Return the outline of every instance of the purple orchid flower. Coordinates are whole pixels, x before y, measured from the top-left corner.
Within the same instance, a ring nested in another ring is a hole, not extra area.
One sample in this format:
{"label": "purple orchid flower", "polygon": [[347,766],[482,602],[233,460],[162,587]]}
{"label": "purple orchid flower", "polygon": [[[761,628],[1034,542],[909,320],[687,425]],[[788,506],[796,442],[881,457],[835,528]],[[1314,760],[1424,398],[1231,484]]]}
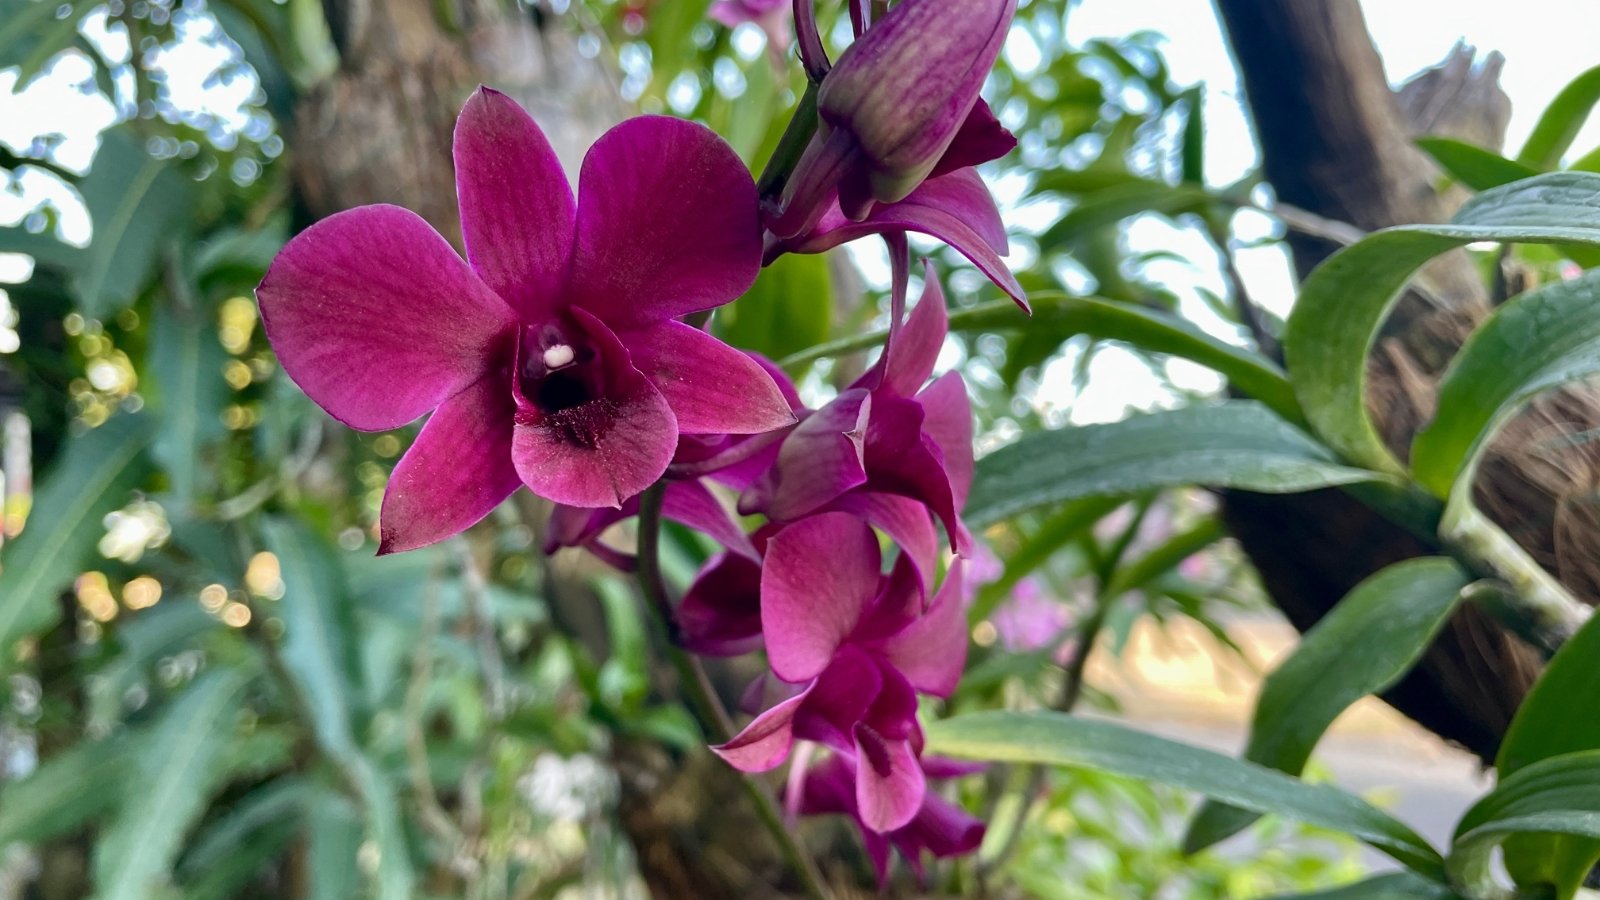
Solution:
{"label": "purple orchid flower", "polygon": [[[802,815],[842,814],[852,817],[856,822],[881,887],[887,880],[891,847],[899,852],[920,879],[925,877],[923,862],[925,853],[937,858],[950,858],[973,852],[981,845],[986,829],[985,823],[933,791],[926,792],[921,805],[906,825],[887,832],[874,831],[862,818],[857,800],[857,762],[845,754],[835,753],[806,771],[796,809]],[[943,780],[982,771],[985,766],[934,757],[925,757],[920,761],[926,780]]]}
{"label": "purple orchid flower", "polygon": [[[891,9],[846,50],[836,65],[813,64],[812,71],[824,71],[817,97],[819,126],[785,187],[779,214],[767,224],[782,239],[808,232],[835,197],[849,220],[861,221],[876,203],[900,202],[928,178],[999,157],[1016,145],[978,96],[1003,44],[1016,8],[1016,0],[908,0]],[[818,56],[820,45],[807,50],[806,36],[815,31],[810,4],[801,4],[802,55]]]}
{"label": "purple orchid flower", "polygon": [[760,622],[771,668],[777,679],[800,690],[757,716],[739,735],[713,750],[742,771],[767,771],[785,761],[796,739],[818,741],[856,759],[856,798],[862,821],[880,833],[905,826],[922,806],[926,786],[919,758],[923,736],[916,718],[918,692],[946,698],[954,689],[966,660],[966,628],[962,609],[960,560],[954,562],[934,600],[924,608],[919,577],[905,554],[885,576],[877,536],[863,520],[844,513],[822,513],[783,528],[768,541],[760,584]]}
{"label": "purple orchid flower", "polygon": [[893,332],[878,363],[826,406],[803,419],[784,439],[774,466],[740,498],[740,513],[762,512],[775,521],[792,521],[824,509],[840,509],[862,515],[883,529],[918,560],[918,569],[928,584],[932,552],[926,545],[930,510],[944,525],[954,548],[965,556],[970,537],[959,518],[973,475],[971,408],[960,373],[950,372],[926,386],[949,328],[944,297],[931,263],[925,265],[924,293],[903,327]]}
{"label": "purple orchid flower", "polygon": [[483,517],[521,484],[544,498],[579,507],[617,507],[663,475],[682,434],[756,433],[786,426],[794,419],[771,377],[755,361],[675,318],[728,303],[753,283],[761,255],[756,196],[749,173],[726,143],[701,125],[663,117],[639,117],[620,124],[595,143],[582,164],[577,201],[543,133],[514,100],[483,87],[467,101],[455,130],[456,179],[467,262],[419,216],[392,205],[365,206],[328,217],[288,242],[257,289],[265,328],[287,374],[333,417],[358,430],[390,430],[434,411],[389,480],[380,517],[383,553],[415,548],[457,533]]}

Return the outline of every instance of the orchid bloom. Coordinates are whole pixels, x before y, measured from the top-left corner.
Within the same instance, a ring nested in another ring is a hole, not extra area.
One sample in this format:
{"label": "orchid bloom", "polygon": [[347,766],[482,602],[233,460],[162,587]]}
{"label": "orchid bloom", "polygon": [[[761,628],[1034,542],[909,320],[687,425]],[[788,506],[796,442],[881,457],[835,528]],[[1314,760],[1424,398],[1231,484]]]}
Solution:
{"label": "orchid bloom", "polygon": [[[875,831],[862,818],[856,795],[857,762],[845,754],[836,753],[807,770],[802,781],[796,811],[802,815],[843,814],[855,819],[881,887],[887,879],[891,847],[899,852],[920,879],[924,876],[923,857],[926,852],[936,858],[955,857],[975,851],[983,841],[986,825],[955,804],[931,791],[925,793],[921,806],[905,826],[886,832]],[[982,771],[984,765],[925,756],[920,762],[927,780],[943,780]]]}
{"label": "orchid bloom", "polygon": [[863,823],[877,832],[904,827],[922,806],[926,784],[919,758],[923,736],[916,718],[918,692],[944,697],[954,690],[966,658],[966,635],[959,559],[953,564],[939,592],[925,608],[910,558],[903,555],[888,575],[884,575],[877,535],[865,522],[847,513],[816,514],[782,529],[768,540],[760,582],[760,626],[773,675],[797,691],[756,717],[740,734],[714,750],[743,771],[766,771],[785,761],[796,739],[812,740],[849,754],[856,760],[856,799]]}
{"label": "orchid bloom", "polygon": [[420,216],[390,205],[365,206],[330,216],[289,241],[257,288],[266,332],[287,374],[331,416],[358,430],[388,430],[434,412],[389,479],[380,518],[381,553],[410,549],[443,539],[475,523],[521,485],[550,500],[578,507],[618,507],[663,475],[682,434],[758,433],[788,425],[794,418],[770,376],[753,360],[676,318],[730,302],[751,285],[759,267],[760,233],[753,180],[729,146],[704,126],[667,117],[640,117],[618,124],[595,143],[582,163],[576,200],[550,144],[526,111],[500,93],[482,87],[468,100],[456,124],[454,152],[465,261]]}
{"label": "orchid bloom", "polygon": [[840,509],[866,516],[919,559],[919,569],[926,579],[930,569],[928,510],[944,524],[953,547],[962,552],[970,539],[959,518],[973,475],[971,407],[959,373],[950,372],[924,387],[934,367],[949,327],[943,293],[931,264],[926,265],[923,295],[902,328],[895,329],[875,366],[823,408],[804,418],[784,440],[774,467],[740,497],[740,512],[763,512],[776,521],[791,521],[824,509]]}

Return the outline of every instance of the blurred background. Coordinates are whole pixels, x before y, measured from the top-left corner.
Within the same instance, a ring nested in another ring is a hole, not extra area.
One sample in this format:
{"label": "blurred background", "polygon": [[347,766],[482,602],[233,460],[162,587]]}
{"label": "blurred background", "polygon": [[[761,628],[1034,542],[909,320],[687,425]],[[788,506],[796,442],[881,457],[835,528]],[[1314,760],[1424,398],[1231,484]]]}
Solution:
{"label": "blurred background", "polygon": [[[635,112],[665,112],[709,123],[759,172],[802,86],[781,15],[730,26],[708,17],[711,0],[63,0],[0,0],[0,725],[0,898],[761,897],[794,891],[727,767],[706,752],[629,580],[577,551],[543,555],[547,507],[524,491],[461,539],[377,560],[376,516],[387,474],[415,431],[359,435],[329,420],[280,373],[260,329],[252,288],[286,238],[317,218],[360,203],[399,202],[456,236],[449,134],[461,102],[480,81],[510,93],[532,111],[570,169],[604,128]],[[1097,297],[1175,314],[1212,335],[1269,353],[1315,243],[1413,218],[1443,219],[1464,194],[1410,142],[1434,134],[1493,148],[1521,145],[1544,106],[1593,63],[1598,28],[1576,1],[1337,3],[1318,31],[1276,2],[1026,0],[986,94],[1022,147],[985,171],[1013,229],[1011,264],[1031,293]],[[990,528],[971,614],[973,655],[952,709],[1060,704],[1235,752],[1261,676],[1316,616],[1316,559],[1296,605],[1288,575],[1251,567],[1275,521],[1197,490],[1082,501]],[[997,768],[950,789],[991,827],[976,857],[894,877],[889,893],[1054,898],[1239,898],[1319,888],[1382,864],[1345,839],[1269,819],[1219,849],[1185,857],[1178,844],[1193,796],[1094,773]],[[1225,391],[1213,372],[1049,321],[951,337],[939,367],[960,367],[975,392],[980,454],[1031,431],[1204,401]],[[1399,712],[1368,699],[1341,720],[1313,772],[1366,792],[1436,838],[1477,792],[1484,735],[1507,703],[1471,681]],[[868,357],[813,360],[808,347],[884,325],[888,264],[873,242],[820,256],[784,258],[713,322],[725,340],[783,361],[815,404],[860,372]],[[868,863],[847,826],[822,819],[801,830],[831,881],[873,892]],[[1328,164],[1388,146],[1438,195],[1408,207],[1375,179]],[[714,548],[696,534],[668,529],[667,575],[682,585]],[[943,252],[953,308],[996,299],[985,278]],[[1305,109],[1275,105],[1274,77],[1321,91]],[[711,672],[730,698],[759,667],[738,659]],[[1314,552],[1337,571],[1344,537],[1325,534]],[[840,9],[821,3],[835,48],[849,41]],[[1394,113],[1380,121],[1353,116],[1375,95]],[[1573,144],[1584,152],[1600,141],[1592,123]]]}

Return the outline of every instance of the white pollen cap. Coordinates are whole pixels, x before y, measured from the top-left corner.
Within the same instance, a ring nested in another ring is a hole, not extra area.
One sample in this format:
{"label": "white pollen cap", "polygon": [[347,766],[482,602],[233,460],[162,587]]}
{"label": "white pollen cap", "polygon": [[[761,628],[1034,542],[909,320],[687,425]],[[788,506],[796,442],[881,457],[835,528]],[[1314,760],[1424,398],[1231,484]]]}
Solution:
{"label": "white pollen cap", "polygon": [[572,363],[575,357],[574,348],[563,344],[558,344],[544,349],[542,358],[546,369],[559,369]]}

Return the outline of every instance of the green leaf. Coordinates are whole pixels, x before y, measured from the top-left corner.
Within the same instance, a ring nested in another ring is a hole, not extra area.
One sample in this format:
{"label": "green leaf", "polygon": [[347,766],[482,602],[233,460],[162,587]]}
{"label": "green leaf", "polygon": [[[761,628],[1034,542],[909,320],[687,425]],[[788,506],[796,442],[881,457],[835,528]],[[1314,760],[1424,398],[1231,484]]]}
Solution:
{"label": "green leaf", "polygon": [[1204,210],[1212,201],[1212,197],[1203,187],[1189,184],[1172,185],[1152,179],[1135,178],[1080,196],[1074,206],[1060,219],[1046,230],[1038,239],[1041,246],[1052,247],[1096,229],[1104,228],[1134,215],[1149,213],[1172,216]]}
{"label": "green leaf", "polygon": [[82,741],[45,760],[25,778],[5,785],[0,792],[0,848],[15,842],[37,843],[75,830],[117,803],[127,782],[127,773],[136,763],[141,748],[125,736],[102,741]]}
{"label": "green leaf", "polygon": [[109,730],[120,722],[127,691],[139,681],[150,677],[152,669],[161,657],[172,654],[200,635],[224,627],[196,604],[166,602],[119,623],[115,631],[117,654],[85,684],[90,727]]}
{"label": "green leaf", "polygon": [[[819,343],[827,338],[831,326],[832,288],[827,255],[786,254],[762,270],[754,285],[739,299],[718,311],[713,320],[714,330],[723,340],[741,349],[756,351],[773,359],[784,357]],[[757,61],[765,67],[767,60]]]}
{"label": "green leaf", "polygon": [[1305,823],[1351,834],[1426,876],[1435,877],[1443,872],[1439,854],[1411,829],[1357,797],[1330,786],[1308,784],[1281,773],[1209,751],[1142,733],[1112,722],[1082,719],[1055,712],[1022,713],[994,711],[975,713],[930,723],[926,730],[928,753],[972,759],[1088,768],[1189,790],[1257,812],[1279,814]]}
{"label": "green leaf", "polygon": [[267,548],[277,556],[285,592],[279,605],[285,627],[281,656],[312,716],[311,726],[319,744],[337,758],[349,758],[358,752],[352,713],[359,666],[348,600],[332,548],[300,523],[274,518],[263,522]]}
{"label": "green leaf", "polygon": [[1350,884],[1325,890],[1299,894],[1277,896],[1270,900],[1460,900],[1459,896],[1447,886],[1412,873],[1403,871],[1379,875]]}
{"label": "green leaf", "polygon": [[1103,517],[1124,504],[1124,499],[1116,497],[1091,497],[1063,504],[1038,526],[1016,550],[1006,557],[1002,574],[998,579],[983,586],[969,612],[969,619],[975,622],[987,618],[1021,580],[1044,563],[1066,544],[1084,533]]}
{"label": "green leaf", "polygon": [[171,163],[148,155],[131,131],[113,130],[105,132],[91,169],[77,184],[93,223],[93,236],[77,267],[69,274],[83,315],[101,320],[134,300],[155,272],[162,248],[180,237],[189,218],[194,183]]}
{"label": "green leaf", "polygon": [[1424,137],[1416,140],[1416,144],[1427,153],[1453,178],[1475,191],[1481,191],[1540,174],[1540,170],[1520,162],[1507,159],[1490,150],[1455,139],[1444,137]]}
{"label": "green leaf", "polygon": [[186,880],[197,879],[225,863],[236,854],[246,849],[273,824],[284,822],[295,823],[313,792],[311,784],[299,776],[287,775],[275,779],[239,798],[225,814],[207,825],[183,856],[177,872]]}
{"label": "green leaf", "polygon": [[103,532],[102,517],[120,506],[145,473],[142,451],[150,439],[151,421],[145,416],[121,416],[68,442],[62,454],[42,483],[23,533],[0,552],[0,666],[2,672],[12,661],[11,648],[23,637],[54,622],[58,612],[54,597],[82,571]]}
{"label": "green leaf", "polygon": [[1437,254],[1476,241],[1600,244],[1600,174],[1555,172],[1483,192],[1463,206],[1451,225],[1398,227],[1376,233],[1330,257],[1308,277],[1286,326],[1284,346],[1291,382],[1314,431],[1351,464],[1397,473],[1402,470],[1381,441],[1364,405],[1366,357],[1382,322],[1414,273]]}
{"label": "green leaf", "polygon": [[1541,391],[1600,372],[1600,272],[1588,272],[1570,281],[1553,283],[1508,301],[1472,333],[1452,361],[1439,388],[1438,409],[1432,422],[1417,435],[1412,451],[1414,479],[1441,498],[1448,498],[1458,482],[1472,477],[1480,457],[1494,432],[1529,400]]}
{"label": "green leaf", "polygon": [[[1502,779],[1497,787],[1471,807],[1458,823],[1447,865],[1456,884],[1477,884],[1487,879],[1494,846],[1505,842],[1507,871],[1529,873],[1545,869],[1547,861],[1543,855],[1553,848],[1547,837],[1558,835],[1581,840],[1562,849],[1592,848],[1600,844],[1600,750],[1588,750],[1538,760]],[[1571,897],[1581,885],[1593,857],[1578,853],[1564,856],[1567,870],[1554,872],[1554,885],[1558,897]],[[1547,840],[1519,843],[1511,839],[1535,834]],[[1522,855],[1530,852],[1536,854],[1532,859]]]}
{"label": "green leaf", "polygon": [[[1298,776],[1324,732],[1340,714],[1361,698],[1388,689],[1413,667],[1453,611],[1470,577],[1449,559],[1433,557],[1405,561],[1385,568],[1361,582],[1303,637],[1298,647],[1265,681],[1254,712],[1244,759]],[[1244,829],[1258,817],[1246,811],[1208,801],[1195,816],[1184,839],[1185,852],[1196,852]]]}
{"label": "green leaf", "polygon": [[361,895],[358,855],[364,837],[359,810],[346,798],[330,787],[313,793],[307,813],[308,883],[307,900],[343,900]]}
{"label": "green leaf", "polygon": [[1025,435],[1022,439],[979,460],[965,518],[978,528],[1031,509],[1091,496],[1111,496],[1186,485],[1229,487],[1268,493],[1294,492],[1382,478],[1378,473],[1338,465],[1323,447],[1255,402],[1235,401],[1207,407],[1190,407],[1135,416],[1117,423],[1072,427]]}
{"label": "green leaf", "polygon": [[[1289,421],[1297,424],[1303,421],[1294,392],[1282,370],[1266,358],[1211,336],[1184,320],[1131,305],[1099,299],[1040,293],[1030,297],[1034,310],[1031,318],[1020,313],[1009,299],[952,311],[949,318],[951,332],[976,333],[1019,331],[1056,334],[1058,344],[1078,334],[1126,342],[1146,351],[1181,357],[1216,370],[1243,394],[1258,400]],[[781,360],[780,365],[788,371],[819,358],[834,356],[881,345],[887,337],[887,331],[876,331],[819,345]]]}
{"label": "green leaf", "polygon": [[180,850],[183,838],[202,814],[209,796],[230,774],[219,764],[233,736],[232,715],[238,710],[238,696],[247,677],[240,669],[219,669],[198,679],[159,718],[151,731],[141,736],[142,746],[131,770],[123,773],[137,789],[127,791],[116,816],[107,824],[95,846],[93,869],[98,899],[115,900],[153,897],[170,882],[172,865]]}
{"label": "green leaf", "polygon": [[152,444],[152,456],[165,470],[173,492],[183,505],[192,509],[200,490],[199,479],[212,470],[202,464],[204,451],[226,433],[220,415],[228,394],[222,371],[228,355],[219,342],[217,327],[196,309],[179,309],[171,299],[157,307],[152,324],[147,370],[160,390],[152,405],[160,414],[161,427]]}
{"label": "green leaf", "polygon": [[1580,74],[1562,90],[1541,115],[1517,159],[1524,164],[1544,169],[1555,168],[1580,131],[1596,103],[1600,101],[1600,65]]}

